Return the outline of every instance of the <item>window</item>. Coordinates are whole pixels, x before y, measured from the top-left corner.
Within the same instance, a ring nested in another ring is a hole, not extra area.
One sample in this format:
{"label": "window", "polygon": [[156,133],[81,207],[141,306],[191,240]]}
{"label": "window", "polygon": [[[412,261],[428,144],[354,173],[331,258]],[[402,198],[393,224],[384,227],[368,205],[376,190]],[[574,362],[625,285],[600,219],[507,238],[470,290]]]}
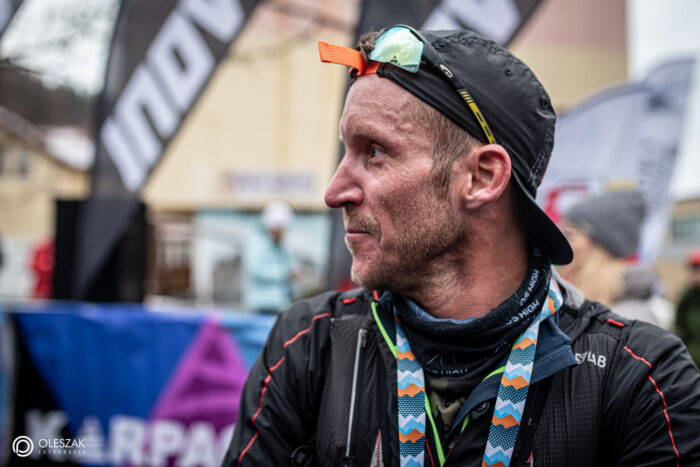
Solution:
{"label": "window", "polygon": [[690,217],[686,218],[678,219],[673,220],[672,227],[672,235],[674,243],[675,242],[700,241],[700,217]]}
{"label": "window", "polygon": [[25,151],[19,152],[19,158],[17,162],[17,171],[18,175],[22,178],[27,178],[29,174],[30,164],[30,159],[31,155]]}

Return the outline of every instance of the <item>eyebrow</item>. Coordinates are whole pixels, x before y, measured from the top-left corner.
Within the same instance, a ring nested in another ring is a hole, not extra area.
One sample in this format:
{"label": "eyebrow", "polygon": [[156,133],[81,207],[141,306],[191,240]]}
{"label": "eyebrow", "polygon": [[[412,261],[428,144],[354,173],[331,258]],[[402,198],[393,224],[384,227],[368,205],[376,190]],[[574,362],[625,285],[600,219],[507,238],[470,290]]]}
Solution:
{"label": "eyebrow", "polygon": [[[363,126],[360,128],[356,128],[348,135],[349,139],[354,139],[359,138],[374,141],[386,146],[395,146],[400,144],[400,138],[393,134],[382,132],[367,126]],[[343,144],[347,144],[341,133],[340,135],[340,140]]]}
{"label": "eyebrow", "polygon": [[[385,145],[392,146],[397,146],[401,144],[402,137],[398,135],[402,133],[402,132],[393,131],[388,128],[384,127],[375,123],[371,123],[365,119],[358,119],[352,127],[352,131],[348,134],[348,138],[356,138],[358,137],[373,140],[381,140]],[[342,116],[339,125],[339,139],[341,143],[346,144],[346,140],[343,136],[342,127],[343,118]]]}

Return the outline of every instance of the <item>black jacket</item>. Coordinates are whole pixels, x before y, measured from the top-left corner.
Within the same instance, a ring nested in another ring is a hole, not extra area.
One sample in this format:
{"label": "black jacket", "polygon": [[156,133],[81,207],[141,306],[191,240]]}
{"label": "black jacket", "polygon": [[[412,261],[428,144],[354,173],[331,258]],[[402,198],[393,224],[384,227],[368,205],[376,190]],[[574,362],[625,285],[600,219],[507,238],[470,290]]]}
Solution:
{"label": "black jacket", "polygon": [[[294,305],[278,319],[261,354],[252,369],[242,395],[236,429],[223,465],[321,465],[399,466],[397,416],[396,363],[375,320],[369,291],[344,294],[330,292]],[[602,305],[584,300],[578,291],[561,283],[566,298],[560,313],[559,327],[573,340],[572,350],[579,363],[531,385],[511,465],[560,466],[670,466],[679,465],[700,466],[700,374],[679,339],[655,326],[618,317]],[[491,421],[500,376],[485,380],[464,404],[470,418],[465,430],[448,440],[445,465],[480,466]],[[428,428],[429,451],[425,459],[425,466],[439,464]],[[383,321],[389,313],[378,306],[376,317]]]}

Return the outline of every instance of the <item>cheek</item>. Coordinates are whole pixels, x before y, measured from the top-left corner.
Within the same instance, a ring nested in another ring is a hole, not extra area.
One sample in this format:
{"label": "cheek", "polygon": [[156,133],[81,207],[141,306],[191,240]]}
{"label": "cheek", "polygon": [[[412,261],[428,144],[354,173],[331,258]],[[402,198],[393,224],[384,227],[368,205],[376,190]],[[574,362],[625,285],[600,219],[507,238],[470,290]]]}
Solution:
{"label": "cheek", "polygon": [[405,203],[411,204],[417,201],[419,202],[425,199],[432,192],[431,189],[434,185],[434,181],[429,168],[416,167],[415,170],[408,171],[400,174],[395,174],[389,180],[385,179],[380,182],[382,196],[381,199],[394,204]]}
{"label": "cheek", "polygon": [[574,255],[572,262],[568,265],[560,266],[559,269],[564,278],[570,280],[574,279],[571,275],[576,273],[583,264],[585,264],[587,258],[592,247],[592,244],[589,238],[585,235],[578,233],[568,237]]}
{"label": "cheek", "polygon": [[420,212],[424,211],[426,206],[434,196],[433,181],[430,161],[415,160],[412,166],[408,168],[404,167],[400,170],[392,170],[390,174],[374,180],[371,191],[365,192],[372,207],[372,213],[381,226],[382,234],[400,235],[406,228],[406,223],[415,221]]}
{"label": "cheek", "polygon": [[589,238],[585,235],[577,234],[571,241],[571,245],[574,255],[575,261],[583,261],[590,251],[592,244]]}
{"label": "cheek", "polygon": [[420,205],[424,200],[425,195],[417,186],[410,184],[390,187],[377,200],[378,205],[387,218],[393,224],[382,226],[385,228],[395,230],[402,230],[401,222],[407,217],[412,217],[417,214]]}

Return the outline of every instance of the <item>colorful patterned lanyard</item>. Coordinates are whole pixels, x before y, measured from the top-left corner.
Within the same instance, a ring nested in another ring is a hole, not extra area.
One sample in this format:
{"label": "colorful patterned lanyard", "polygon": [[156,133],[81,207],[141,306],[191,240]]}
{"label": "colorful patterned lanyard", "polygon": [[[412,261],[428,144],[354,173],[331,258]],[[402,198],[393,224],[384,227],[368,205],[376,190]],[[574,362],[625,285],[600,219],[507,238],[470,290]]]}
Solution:
{"label": "colorful patterned lanyard", "polygon": [[397,358],[398,423],[400,459],[401,467],[418,467],[424,465],[426,417],[426,413],[431,413],[427,405],[423,369],[412,351],[404,330],[395,311],[395,319]]}
{"label": "colorful patterned lanyard", "polygon": [[[550,279],[548,294],[539,315],[516,341],[509,355],[500,384],[491,425],[481,467],[500,466],[509,466],[523,413],[533,368],[540,323],[557,312],[564,299],[555,281]],[[414,467],[423,466],[426,447],[426,413],[434,430],[440,466],[445,460],[432,416],[425,388],[425,382],[422,368],[411,349],[404,329],[395,310],[398,407],[399,448],[402,467]]]}

